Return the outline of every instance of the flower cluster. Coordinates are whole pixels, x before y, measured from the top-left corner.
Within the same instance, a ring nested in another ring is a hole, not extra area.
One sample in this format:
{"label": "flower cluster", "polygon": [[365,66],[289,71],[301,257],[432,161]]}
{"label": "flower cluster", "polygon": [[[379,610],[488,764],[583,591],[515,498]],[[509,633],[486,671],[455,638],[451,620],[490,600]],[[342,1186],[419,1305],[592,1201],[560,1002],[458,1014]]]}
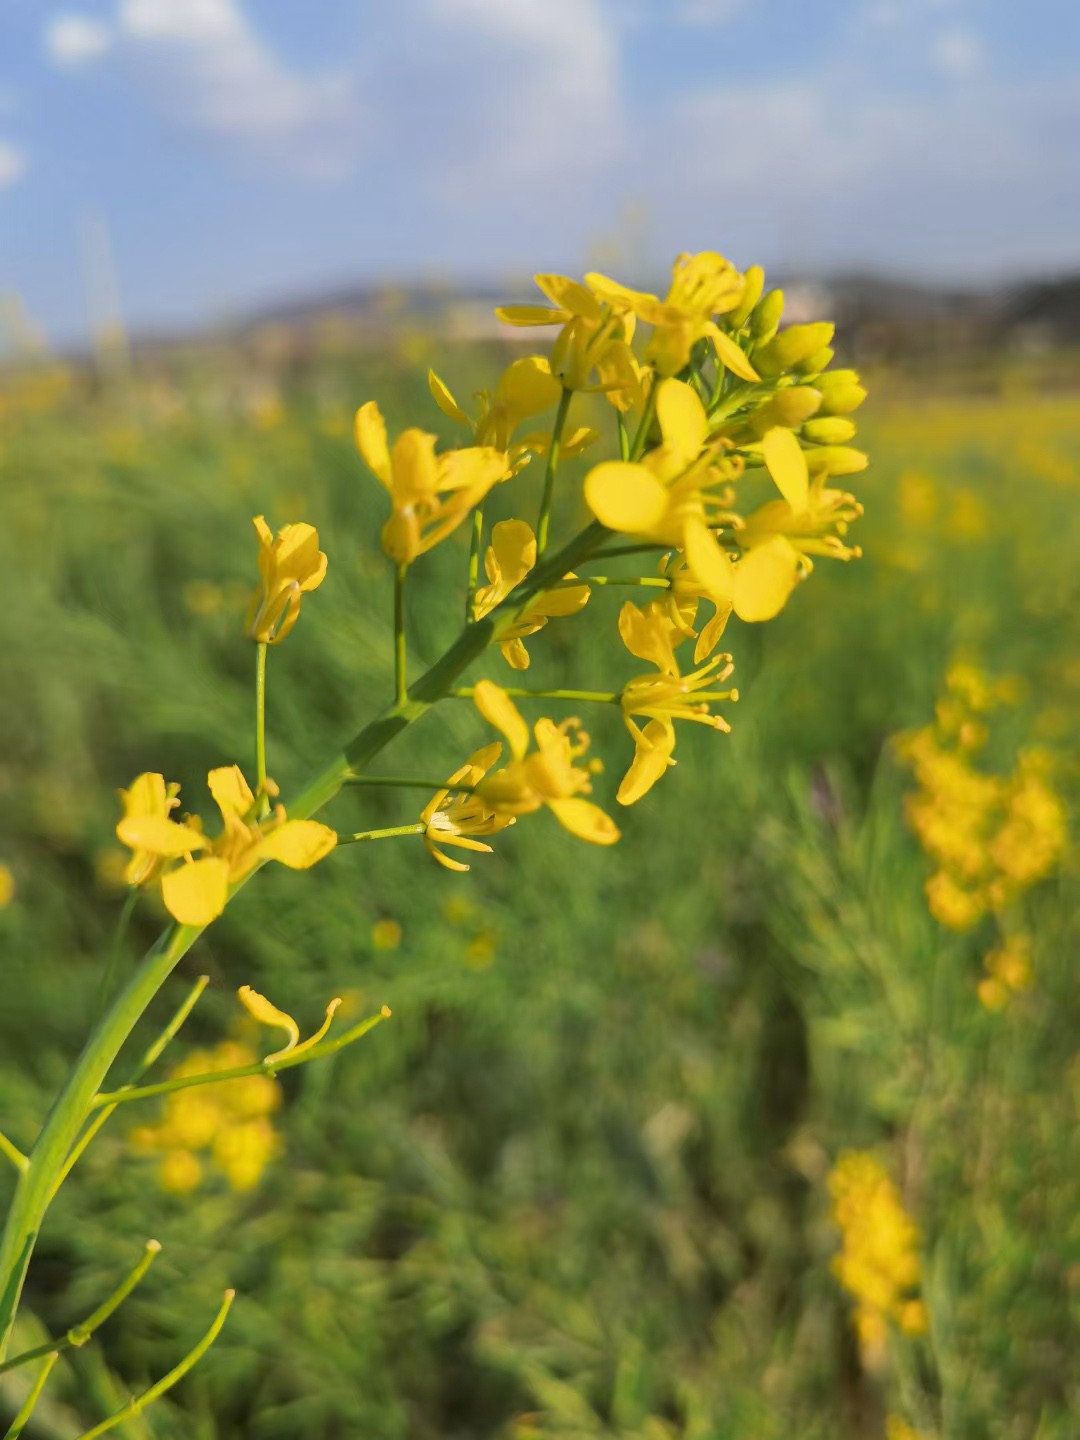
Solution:
{"label": "flower cluster", "polygon": [[[138,1149],[160,1153],[159,1178],[164,1189],[182,1194],[196,1189],[209,1172],[218,1171],[235,1192],[250,1190],[257,1184],[267,1163],[280,1149],[280,1140],[270,1118],[281,1105],[281,1087],[271,1076],[254,1074],[243,1078],[175,1090],[164,1098],[162,1118],[156,1125],[137,1127],[130,1136]],[[170,1081],[255,1065],[258,1057],[247,1044],[230,1039],[209,1050],[195,1050],[167,1073]]]}
{"label": "flower cluster", "polygon": [[891,1324],[907,1335],[920,1335],[928,1329],[927,1307],[919,1296],[920,1276],[917,1228],[905,1210],[895,1186],[884,1167],[868,1152],[853,1151],[842,1153],[829,1175],[828,1186],[833,1204],[833,1218],[841,1234],[841,1250],[831,1264],[836,1277],[856,1302],[853,1319],[861,1350],[867,1362],[876,1362],[883,1355]]}
{"label": "flower cluster", "polygon": [[1050,782],[1050,755],[1038,748],[1021,749],[1011,773],[997,776],[977,767],[977,759],[988,738],[987,718],[995,708],[1015,701],[1015,683],[1009,680],[989,681],[974,665],[959,662],[950,667],[932,724],[900,738],[899,753],[912,768],[919,788],[906,801],[907,818],[935,868],[925,884],[930,911],[941,924],[958,931],[969,930],[988,914],[1005,925],[1007,939],[985,959],[987,974],[979,988],[980,998],[989,1009],[1003,1009],[1011,995],[1028,987],[1031,978],[1030,943],[1016,928],[1012,908],[1028,889],[1054,872],[1063,857],[1067,839],[1065,807]]}

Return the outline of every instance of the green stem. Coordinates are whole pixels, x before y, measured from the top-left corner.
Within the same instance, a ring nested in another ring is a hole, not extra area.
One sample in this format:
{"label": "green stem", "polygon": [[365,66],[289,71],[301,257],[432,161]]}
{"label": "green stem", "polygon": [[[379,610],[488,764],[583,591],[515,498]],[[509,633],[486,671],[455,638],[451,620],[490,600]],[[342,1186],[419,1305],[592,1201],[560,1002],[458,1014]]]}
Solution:
{"label": "green stem", "polygon": [[[345,781],[349,786],[419,789],[433,792],[448,788],[446,780],[436,781],[422,777],[398,776],[363,776],[350,774]],[[469,790],[470,787],[455,786],[454,789]],[[343,839],[339,836],[339,843],[343,843]],[[383,832],[371,832],[376,835]]]}
{"label": "green stem", "polygon": [[[533,689],[518,687],[501,687],[508,696],[515,698],[548,699],[587,703],[620,703],[621,693],[588,691],[575,689]],[[459,699],[473,699],[473,687],[458,687],[448,692],[448,698]],[[463,789],[468,787],[455,786],[454,789]]]}
{"label": "green stem", "polygon": [[226,1290],[221,1307],[211,1326],[202,1339],[175,1368],[139,1396],[134,1398],[122,1409],[79,1436],[76,1440],[92,1440],[139,1414],[146,1408],[170,1389],[194,1367],[211,1346],[222,1329],[235,1295],[234,1290]]}
{"label": "green stem", "polygon": [[630,440],[625,416],[623,412],[616,411],[620,459],[624,461],[628,460],[630,452]]}
{"label": "green stem", "polygon": [[10,1160],[17,1170],[24,1173],[27,1169],[29,1164],[29,1158],[0,1130],[0,1153]]}
{"label": "green stem", "polygon": [[542,555],[547,548],[556,474],[559,461],[562,435],[573,391],[564,387],[560,399],[553,427],[550,447],[547,458],[542,497],[537,529],[537,555]]}
{"label": "green stem", "polygon": [[399,707],[405,703],[407,696],[406,661],[404,618],[404,602],[407,568],[407,564],[397,564],[395,571],[394,594],[394,654],[395,676],[395,702]]}
{"label": "green stem", "polygon": [[73,1327],[58,1341],[47,1341],[0,1365],[0,1374],[45,1355],[83,1346],[97,1329],[118,1309],[142,1280],[162,1248],[158,1240],[150,1240],[145,1245],[143,1254],[138,1262],[106,1300],[81,1324]]}
{"label": "green stem", "polygon": [[269,798],[266,792],[266,781],[267,777],[265,727],[267,642],[259,641],[256,645],[256,769],[259,812],[262,817],[269,813]]}
{"label": "green stem", "polygon": [[128,1086],[116,1091],[99,1094],[92,1102],[94,1106],[114,1108],[120,1104],[167,1095],[188,1088],[259,1076],[274,1076],[279,1072],[337,1052],[362,1038],[392,1013],[385,1005],[378,1014],[367,1018],[332,1040],[325,1040],[310,1048],[280,1055],[271,1062],[265,1060],[246,1065],[205,1072],[192,1076],[183,1076],[144,1086]]}
{"label": "green stem", "polygon": [[484,507],[482,503],[474,510],[469,560],[464,622],[468,625],[474,618],[475,598],[478,586],[480,557],[483,543]]}
{"label": "green stem", "polygon": [[119,968],[128,926],[138,899],[138,889],[130,889],[118,918],[110,949],[105,972],[99,992],[97,1015],[101,1014],[113,989]]}
{"label": "green stem", "polygon": [[643,454],[647,444],[649,430],[655,413],[659,383],[658,378],[654,377],[627,459],[635,463]]}
{"label": "green stem", "polygon": [[4,1440],[16,1440],[22,1433],[35,1408],[50,1374],[59,1357],[59,1353],[54,1351],[48,1354],[22,1406],[4,1436]]}
{"label": "green stem", "polygon": [[579,587],[583,584],[599,586],[670,588],[671,582],[667,577],[615,577],[595,576],[579,577],[557,581],[549,586],[549,590]]}
{"label": "green stem", "polygon": [[[149,1070],[156,1062],[183,1025],[209,982],[209,977],[204,975],[198,978],[191,990],[168,1024],[151,1045],[131,1074],[129,1083],[133,1083]],[[107,1107],[94,1114],[76,1140],[54,1184],[53,1195],[57,1192],[92,1141],[111,1116],[115,1107]]]}
{"label": "green stem", "polygon": [[337,843],[338,847],[365,841],[416,835],[424,833],[427,827],[422,821],[411,824],[359,832],[347,836],[339,835]]}
{"label": "green stem", "polygon": [[[155,943],[95,1028],[46,1119],[15,1192],[0,1239],[0,1354],[3,1358],[37,1235],[68,1155],[123,1044],[163,984],[206,927],[172,925]],[[308,819],[336,796],[351,775],[359,771],[442,698],[458,678],[493,641],[498,631],[536,595],[585,561],[612,533],[594,521],[557,552],[543,559],[516,589],[486,616],[466,626],[442,657],[411,686],[404,700],[393,704],[361,729],[341,754],[287,807],[290,817]],[[257,868],[231,889],[230,898],[257,872]]]}

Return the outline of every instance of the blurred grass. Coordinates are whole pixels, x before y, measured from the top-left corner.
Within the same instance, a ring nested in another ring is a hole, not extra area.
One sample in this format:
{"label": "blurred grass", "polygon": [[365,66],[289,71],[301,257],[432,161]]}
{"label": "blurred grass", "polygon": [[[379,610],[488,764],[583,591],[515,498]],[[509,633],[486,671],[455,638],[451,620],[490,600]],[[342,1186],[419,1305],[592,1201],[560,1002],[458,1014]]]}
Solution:
{"label": "blurred grass", "polygon": [[[309,875],[266,872],[239,897],[161,997],[162,1019],[202,970],[213,983],[175,1050],[215,1043],[236,1019],[232,990],[249,981],[312,1025],[333,993],[365,1012],[387,1001],[396,1014],[357,1049],[285,1079],[284,1152],[252,1193],[165,1194],[119,1115],[81,1165],[52,1212],[30,1279],[26,1336],[63,1329],[92,1307],[151,1234],[167,1247],[144,1287],[60,1376],[38,1433],[69,1435],[171,1365],[205,1326],[226,1283],[241,1293],[226,1333],[201,1368],[131,1433],[163,1437],[624,1437],[635,1440],[872,1436],[940,1388],[946,1437],[1054,1440],[1075,1433],[1077,1249],[1075,1002],[1070,970],[1080,942],[1075,869],[1030,896],[1036,987],[1003,1017],[985,1014],[974,997],[987,935],[950,936],[929,918],[921,890],[926,866],[900,815],[904,785],[886,738],[929,719],[949,659],[959,651],[1026,682],[1024,702],[1002,722],[999,759],[1030,738],[1050,746],[1071,801],[1077,784],[1080,399],[1009,387],[945,401],[880,376],[861,436],[871,453],[859,565],[820,566],[776,623],[729,629],[741,697],[731,737],[681,732],[678,769],[630,813],[614,852],[576,844],[544,814],[516,825],[466,878],[447,875],[406,839],[342,853]],[[331,355],[273,374],[228,353],[101,391],[82,382],[2,407],[0,859],[14,871],[15,899],[0,915],[0,1118],[25,1147],[95,1014],[103,957],[121,901],[111,883],[115,789],[143,769],[163,769],[194,809],[206,808],[205,770],[250,754],[252,648],[239,633],[255,554],[251,515],[315,522],[332,565],[289,643],[270,655],[270,769],[288,795],[389,695],[388,572],[377,543],[383,496],[356,459],[347,430],[355,403],[377,397],[391,422],[440,427],[418,364]],[[922,1229],[933,1343],[899,1350],[889,1376],[864,1374],[829,1261],[836,1248],[823,1177],[840,1149],[881,1146]],[[528,683],[619,684],[616,599],[599,592],[584,616],[538,637]],[[413,671],[435,658],[460,624],[461,536],[417,568],[417,616],[408,636]],[[448,774],[481,734],[470,705],[447,703],[415,729],[388,768]],[[341,829],[409,821],[425,797],[364,792],[334,806]],[[615,713],[589,719],[609,769],[598,787],[609,801],[629,748]],[[501,357],[481,350],[437,359],[458,394],[491,379]],[[144,900],[133,923],[132,952],[155,937],[161,916]],[[372,926],[389,917],[402,925],[401,948],[379,949]],[[0,1380],[0,1415],[18,1395]]]}

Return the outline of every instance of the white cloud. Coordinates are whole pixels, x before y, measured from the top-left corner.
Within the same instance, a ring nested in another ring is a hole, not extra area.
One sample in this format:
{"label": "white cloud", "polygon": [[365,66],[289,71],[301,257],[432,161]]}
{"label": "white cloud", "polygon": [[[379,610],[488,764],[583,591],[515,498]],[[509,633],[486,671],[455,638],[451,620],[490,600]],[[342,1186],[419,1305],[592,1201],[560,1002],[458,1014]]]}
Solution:
{"label": "white cloud", "polygon": [[969,29],[957,26],[947,30],[935,38],[930,51],[931,59],[936,68],[949,76],[964,77],[972,74],[981,67],[983,56],[982,45],[977,35]]}
{"label": "white cloud", "polygon": [[112,37],[108,26],[88,16],[72,12],[59,14],[49,20],[45,33],[45,46],[47,55],[54,64],[63,68],[76,67],[99,58],[110,48]]}
{"label": "white cloud", "polygon": [[16,183],[24,174],[28,167],[28,161],[24,152],[14,144],[0,139],[0,190]]}

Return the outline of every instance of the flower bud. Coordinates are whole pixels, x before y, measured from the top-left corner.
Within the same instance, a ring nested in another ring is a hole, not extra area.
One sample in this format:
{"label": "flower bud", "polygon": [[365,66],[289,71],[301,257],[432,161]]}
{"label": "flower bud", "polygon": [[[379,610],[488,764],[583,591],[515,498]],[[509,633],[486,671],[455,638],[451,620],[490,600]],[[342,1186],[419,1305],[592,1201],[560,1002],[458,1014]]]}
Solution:
{"label": "flower bud", "polygon": [[809,420],[803,427],[803,434],[806,439],[820,445],[842,445],[854,437],[856,430],[854,422],[842,417],[829,417]]}
{"label": "flower bud", "polygon": [[825,346],[799,363],[796,367],[800,372],[807,375],[814,376],[825,371],[833,360],[835,352],[831,347]]}
{"label": "flower bud", "polygon": [[868,457],[865,453],[850,447],[829,445],[807,451],[807,459],[814,473],[824,473],[830,476],[839,476],[857,473],[865,469],[868,464]]}
{"label": "flower bud", "polygon": [[851,369],[842,369],[820,375],[815,382],[815,386],[823,395],[822,414],[845,415],[857,409],[866,397],[866,390],[860,385],[858,373]]}
{"label": "flower bud", "polygon": [[725,317],[728,326],[736,331],[745,324],[761,297],[764,283],[764,270],[759,266],[750,266],[743,276],[743,294],[738,306]]}
{"label": "flower bud", "polygon": [[826,322],[816,322],[808,324],[793,325],[778,334],[764,346],[755,352],[754,364],[762,375],[777,375],[816,356],[832,339],[835,328],[833,324]]}
{"label": "flower bud", "polygon": [[784,305],[784,291],[777,289],[769,292],[763,297],[754,310],[751,323],[751,330],[755,340],[768,341],[776,332]]}
{"label": "flower bud", "polygon": [[776,425],[791,429],[797,428],[817,412],[821,405],[821,394],[810,386],[796,386],[780,390],[750,416],[750,424],[755,433],[761,436]]}

